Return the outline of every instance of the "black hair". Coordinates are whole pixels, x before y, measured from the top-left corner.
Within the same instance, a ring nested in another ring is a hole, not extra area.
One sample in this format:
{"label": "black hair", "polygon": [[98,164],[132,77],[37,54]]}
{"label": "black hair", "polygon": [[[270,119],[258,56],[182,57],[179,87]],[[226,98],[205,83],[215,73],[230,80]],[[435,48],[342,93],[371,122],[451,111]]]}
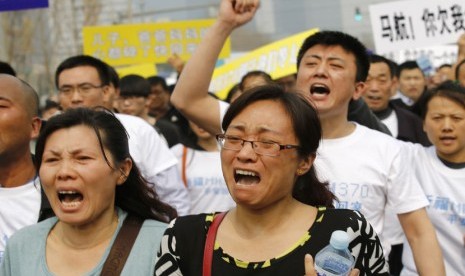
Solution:
{"label": "black hair", "polygon": [[161,85],[164,90],[168,92],[170,92],[170,89],[167,84],[165,78],[164,78],[160,76],[150,76],[152,77],[148,77],[147,79],[149,82],[151,86]]}
{"label": "black hair", "polygon": [[443,63],[445,64],[441,64],[436,70],[437,71],[443,68],[452,68],[452,65],[448,63]]}
{"label": "black hair", "polygon": [[390,72],[391,78],[394,78],[396,75],[396,66],[394,62],[382,56],[374,54],[373,54],[369,56],[370,60],[370,64],[373,63],[385,63],[388,67]]}
{"label": "black hair", "polygon": [[259,77],[263,79],[264,80],[266,84],[272,84],[274,83],[272,77],[267,73],[263,71],[259,70],[254,70],[247,72],[241,79],[241,80],[239,83],[239,87],[241,91],[244,91],[244,84],[247,79],[255,77]]}
{"label": "black hair", "polygon": [[[98,139],[102,153],[107,163],[111,169],[115,169],[105,153],[104,149],[108,150],[116,165],[131,157],[129,152],[128,137],[124,127],[111,111],[100,107],[94,109],[82,108],[70,109],[61,114],[54,116],[48,120],[46,126],[40,134],[37,140],[35,154],[36,152],[35,164],[38,171],[40,170],[44,150],[47,139],[50,135],[58,130],[83,125],[93,129]],[[144,219],[154,219],[160,221],[167,222],[177,216],[176,210],[159,200],[152,184],[148,183],[143,177],[134,161],[133,166],[124,184],[116,186],[115,205],[128,212]]]}
{"label": "black hair", "polygon": [[403,70],[406,70],[419,69],[422,74],[424,75],[423,71],[422,71],[417,62],[413,60],[409,60],[402,63],[398,66],[397,77],[400,78],[400,76]]}
{"label": "black hair", "polygon": [[111,66],[107,64],[108,65],[107,67],[108,71],[109,81],[116,89],[120,87],[120,79],[118,74],[116,70]]}
{"label": "black hair", "polygon": [[227,95],[225,99],[226,102],[231,103],[232,98],[237,94],[235,93],[240,93],[241,91],[240,87],[240,83],[237,83],[229,90]]}
{"label": "black hair", "polygon": [[448,80],[442,83],[436,88],[430,91],[426,91],[423,101],[422,100],[423,107],[421,116],[424,120],[428,111],[428,103],[435,97],[443,97],[448,99],[460,105],[465,109],[465,88],[458,84],[453,81]]}
{"label": "black hair", "polygon": [[145,97],[145,98],[149,96],[151,89],[151,87],[149,81],[143,77],[139,75],[138,75],[133,74],[122,77],[120,80],[120,96],[140,96]]}
{"label": "black hair", "polygon": [[[322,130],[318,115],[314,107],[304,98],[298,93],[286,93],[282,87],[278,85],[267,85],[254,88],[243,94],[235,101],[231,104],[223,119],[222,127],[225,132],[233,119],[248,106],[258,101],[271,100],[281,103],[286,110],[292,122],[294,132],[299,142],[298,154],[302,159],[316,154],[322,135]],[[293,197],[299,201],[306,204],[315,206],[322,205],[329,207],[333,207],[333,203],[336,198],[334,194],[328,189],[328,183],[320,181],[316,174],[315,165],[313,165],[307,173],[298,177],[293,189]]]}
{"label": "black hair", "polygon": [[0,73],[2,74],[6,74],[14,76],[16,76],[16,72],[10,64],[6,62],[0,61]]}
{"label": "black hair", "polygon": [[56,70],[55,75],[55,84],[58,89],[59,87],[58,81],[59,79],[59,75],[65,70],[83,66],[89,66],[95,68],[97,71],[102,85],[109,85],[111,80],[110,69],[109,71],[110,66],[106,63],[101,60],[91,56],[85,55],[76,55],[78,56],[73,56],[66,59],[60,63]]}
{"label": "black hair", "polygon": [[57,103],[57,102],[50,99],[46,99],[45,105],[43,109],[42,110],[42,111],[46,111],[53,108],[58,108],[56,109],[62,110],[62,109],[59,103]]}
{"label": "black hair", "polygon": [[356,82],[362,82],[366,80],[368,73],[369,67],[369,63],[368,56],[366,48],[359,40],[352,36],[348,34],[342,32],[336,31],[320,31],[306,38],[298,52],[297,59],[297,70],[299,69],[300,63],[308,49],[312,48],[312,47],[317,45],[332,46],[339,46],[349,53],[353,54],[355,58],[356,64]]}

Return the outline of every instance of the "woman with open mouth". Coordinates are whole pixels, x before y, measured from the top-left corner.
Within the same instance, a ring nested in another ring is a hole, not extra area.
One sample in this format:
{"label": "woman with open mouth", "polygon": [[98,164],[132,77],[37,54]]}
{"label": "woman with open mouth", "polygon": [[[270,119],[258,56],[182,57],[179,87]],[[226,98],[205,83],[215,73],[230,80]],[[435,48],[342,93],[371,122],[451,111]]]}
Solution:
{"label": "woman with open mouth", "polygon": [[349,235],[349,249],[355,260],[355,268],[350,275],[389,275],[379,238],[371,226],[360,213],[356,211],[332,208],[335,197],[328,188],[328,183],[318,181],[313,164],[321,136],[321,127],[316,111],[307,100],[296,93],[286,93],[279,85],[258,86],[246,92],[233,102],[226,113],[222,125],[224,133],[216,135],[221,148],[221,164],[227,187],[237,206],[227,212],[202,214],[178,218],[171,223],[162,241],[154,275],[315,275],[312,257],[329,243],[332,231],[341,230]]}
{"label": "woman with open mouth", "polygon": [[36,147],[36,164],[44,191],[56,216],[35,225],[24,228],[11,237],[8,242],[0,272],[1,275],[153,275],[157,248],[168,221],[176,217],[176,211],[159,200],[152,186],[141,175],[129,153],[128,138],[125,129],[116,117],[110,111],[79,108],[67,111],[50,119],[38,139]]}

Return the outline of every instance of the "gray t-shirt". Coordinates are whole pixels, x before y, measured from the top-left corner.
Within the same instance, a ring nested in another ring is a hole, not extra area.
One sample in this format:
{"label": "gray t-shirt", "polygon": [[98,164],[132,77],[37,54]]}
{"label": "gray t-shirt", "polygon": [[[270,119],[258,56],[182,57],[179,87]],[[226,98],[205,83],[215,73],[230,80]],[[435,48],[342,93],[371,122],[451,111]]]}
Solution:
{"label": "gray t-shirt", "polygon": [[[50,231],[57,222],[57,218],[53,217],[40,223],[23,228],[16,233],[8,240],[3,261],[0,266],[0,275],[4,276],[39,275],[45,275],[50,276],[54,275],[48,269],[45,253],[47,237]],[[153,220],[145,220],[126,262],[121,275],[153,275],[156,260],[156,256],[162,236],[167,225],[164,223]],[[110,244],[99,262],[93,269],[86,274],[88,276],[100,275],[101,270],[115,239],[117,234],[121,228],[123,222],[127,215],[125,211],[117,208],[119,222]]]}

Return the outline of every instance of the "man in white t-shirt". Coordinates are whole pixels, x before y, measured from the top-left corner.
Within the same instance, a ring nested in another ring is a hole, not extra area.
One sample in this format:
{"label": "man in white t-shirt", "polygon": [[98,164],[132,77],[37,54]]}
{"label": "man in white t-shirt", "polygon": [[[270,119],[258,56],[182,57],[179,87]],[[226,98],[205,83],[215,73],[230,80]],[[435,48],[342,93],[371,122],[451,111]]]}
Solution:
{"label": "man in white t-shirt", "polygon": [[41,204],[41,189],[36,175],[29,144],[32,138],[36,138],[40,130],[41,122],[38,116],[38,98],[36,92],[26,83],[11,75],[0,74],[0,263],[1,263],[6,243],[10,236],[23,227],[36,223],[39,218],[39,211]]}
{"label": "man in white t-shirt", "polygon": [[[323,139],[321,147],[318,151],[315,165],[320,177],[329,181],[335,194],[339,199],[339,207],[361,210],[378,233],[382,234],[385,208],[388,204],[395,209],[404,231],[413,249],[415,263],[420,274],[444,275],[444,264],[434,229],[425,211],[428,202],[413,174],[409,170],[409,164],[413,161],[413,157],[403,150],[404,145],[393,138],[347,120],[350,100],[359,99],[364,89],[369,63],[365,47],[356,39],[346,34],[338,32],[320,32],[307,38],[300,50],[297,60],[298,67],[296,89],[317,107],[321,121],[323,130]],[[209,30],[204,39],[184,68],[172,95],[172,103],[190,120],[213,133],[220,132],[221,119],[226,106],[207,96],[210,81],[218,55],[224,43],[233,30],[250,20],[247,16],[249,12],[242,1],[223,0],[220,7],[219,18]],[[242,6],[239,12],[234,6]]]}
{"label": "man in white t-shirt", "polygon": [[[189,200],[187,191],[182,183],[176,167],[177,161],[175,157],[153,127],[139,117],[121,114],[116,115],[128,132],[130,153],[142,174],[149,182],[155,184],[155,190],[161,200],[176,208],[179,215],[185,215],[189,213]],[[90,56],[78,55],[66,59],[58,66],[55,76],[55,83],[59,93],[58,97],[60,104],[65,111],[70,108],[103,106],[112,109],[114,103],[110,98],[116,93],[110,89],[109,65],[100,60]]]}
{"label": "man in white t-shirt", "polygon": [[[465,275],[465,88],[451,82],[446,82],[439,85],[435,90],[425,92],[425,101],[424,128],[434,146],[427,148],[411,145],[415,150],[416,161],[414,167],[420,180],[420,183],[430,202],[427,212],[436,230],[439,242],[443,251],[445,266],[447,275]],[[406,276],[418,275],[409,246],[405,244],[402,258],[404,266],[401,275]]]}

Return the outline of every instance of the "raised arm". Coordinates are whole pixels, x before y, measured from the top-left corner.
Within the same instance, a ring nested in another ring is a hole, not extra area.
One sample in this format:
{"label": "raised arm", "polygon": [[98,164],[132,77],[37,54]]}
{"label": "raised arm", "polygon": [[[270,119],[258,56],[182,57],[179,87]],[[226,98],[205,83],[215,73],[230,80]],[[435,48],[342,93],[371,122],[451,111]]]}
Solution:
{"label": "raised arm", "polygon": [[171,97],[172,104],[188,119],[192,121],[199,126],[213,134],[221,133],[219,102],[208,95],[208,89],[218,56],[226,40],[234,29],[250,21],[253,17],[259,5],[259,0],[222,0],[220,6],[218,18],[206,34],[204,38],[190,59],[184,67]]}

